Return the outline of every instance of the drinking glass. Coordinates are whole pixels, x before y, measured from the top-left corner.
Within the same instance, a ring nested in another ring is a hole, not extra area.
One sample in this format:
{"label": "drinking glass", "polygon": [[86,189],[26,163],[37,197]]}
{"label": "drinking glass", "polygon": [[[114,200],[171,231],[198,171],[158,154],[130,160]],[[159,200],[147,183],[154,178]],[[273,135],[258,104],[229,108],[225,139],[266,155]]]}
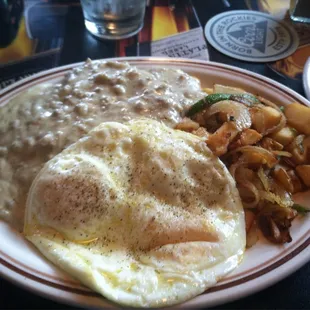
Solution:
{"label": "drinking glass", "polygon": [[310,0],[291,0],[290,3],[290,16],[293,21],[306,23],[310,23]]}
{"label": "drinking glass", "polygon": [[85,21],[85,25],[88,31],[95,36],[104,39],[123,39],[134,35],[142,30],[146,4],[146,0],[81,0],[82,7]]}

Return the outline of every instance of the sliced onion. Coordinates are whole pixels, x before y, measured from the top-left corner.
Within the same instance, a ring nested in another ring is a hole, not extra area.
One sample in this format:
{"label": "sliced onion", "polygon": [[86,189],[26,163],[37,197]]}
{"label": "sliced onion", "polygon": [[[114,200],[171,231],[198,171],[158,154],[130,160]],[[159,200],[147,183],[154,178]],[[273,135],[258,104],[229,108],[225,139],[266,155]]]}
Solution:
{"label": "sliced onion", "polygon": [[[261,107],[262,106],[256,105],[251,108],[252,113],[260,113],[260,115],[261,121],[260,119],[261,125],[262,123],[261,129],[259,132],[264,136],[268,135],[268,134],[280,131],[286,124],[286,118],[282,111],[281,112],[280,108],[275,105],[267,100],[263,103],[268,102],[270,103],[265,105],[272,107],[279,112],[280,112],[280,119],[278,123],[272,127],[267,129],[268,130],[263,131],[265,124],[265,123]],[[258,97],[259,100],[262,97]]]}
{"label": "sliced onion", "polygon": [[282,224],[276,222],[276,220],[271,216],[260,216],[259,219],[259,226],[264,235],[267,239],[273,243],[278,244],[282,244],[293,241],[292,240],[289,231],[290,224],[289,227],[283,227]]}
{"label": "sliced onion", "polygon": [[204,115],[206,119],[207,118],[217,113],[222,112],[226,113],[230,116],[233,116],[236,126],[236,128],[240,131],[244,130],[242,129],[250,128],[252,123],[251,120],[251,116],[249,111],[247,107],[240,103],[230,100],[224,100],[216,103],[210,106],[206,111]]}
{"label": "sliced onion", "polygon": [[291,197],[288,192],[284,192],[286,193],[283,195],[276,194],[269,191],[259,191],[259,194],[261,198],[266,200],[272,203],[274,203],[282,207],[287,208],[291,207],[294,203]]}
{"label": "sliced onion", "polygon": [[246,231],[247,232],[248,232],[253,224],[254,224],[256,215],[255,214],[255,213],[250,210],[246,210],[248,209],[244,210],[245,221]]}
{"label": "sliced onion", "polygon": [[282,162],[287,165],[291,168],[295,169],[296,165],[296,163],[294,161],[287,157],[284,157],[280,160],[284,161]]}
{"label": "sliced onion", "polygon": [[267,99],[263,97],[259,96],[257,96],[258,100],[264,104],[264,105],[269,106],[273,108],[282,113],[283,113],[280,108],[279,106]]}
{"label": "sliced onion", "polygon": [[272,192],[281,199],[282,203],[283,204],[278,204],[284,206],[288,206],[290,207],[294,205],[294,201],[293,201],[291,193],[289,192],[282,186],[277,182],[273,179],[272,178],[268,181],[270,181],[270,191]]}
{"label": "sliced onion", "polygon": [[242,166],[246,166],[246,164],[243,160],[239,159],[238,161],[233,164],[229,167],[229,171],[233,178],[236,180],[236,172],[238,168]]}
{"label": "sliced onion", "polygon": [[[244,154],[250,154],[248,153],[259,155],[261,156],[261,162],[262,164],[266,164],[269,168],[272,168],[277,162],[277,160],[273,153],[261,147],[255,146],[243,146],[241,147],[236,149],[230,152],[229,155],[239,152],[243,153]],[[249,160],[248,163],[251,163]],[[245,161],[247,160],[246,158]]]}
{"label": "sliced onion", "polygon": [[247,232],[246,237],[246,247],[249,248],[250,248],[256,244],[258,240],[258,232],[256,220],[254,220],[254,221],[250,228]]}
{"label": "sliced onion", "polygon": [[252,181],[255,176],[255,172],[247,167],[247,164],[242,160],[242,156],[240,159],[240,160],[230,166],[229,169],[230,173],[237,183],[240,183],[244,181],[245,180]]}
{"label": "sliced onion", "polygon": [[262,183],[265,190],[268,191],[270,190],[269,180],[263,169],[260,167],[257,173],[258,176]]}
{"label": "sliced onion", "polygon": [[273,154],[277,156],[290,157],[288,158],[292,157],[292,154],[290,152],[284,151],[272,151]]}
{"label": "sliced onion", "polygon": [[241,166],[236,170],[235,174],[235,178],[237,183],[239,182],[243,182],[244,180],[251,181],[251,182],[256,178],[256,174],[253,170],[248,168],[244,165],[245,166]]}
{"label": "sliced onion", "polygon": [[286,126],[286,120],[285,116],[281,111],[281,116],[280,120],[278,124],[270,128],[264,132],[260,134],[264,135],[267,135],[271,133],[277,132],[279,131]]}
{"label": "sliced onion", "polygon": [[260,190],[259,192],[256,187],[252,182],[245,180],[244,181],[238,184],[238,188],[241,198],[245,197],[242,195],[242,191],[241,188],[245,188],[248,192],[252,194],[251,197],[251,199],[253,195],[253,198],[251,202],[246,201],[243,199],[242,199],[242,203],[245,208],[255,208],[258,204],[261,198],[260,194]]}
{"label": "sliced onion", "polygon": [[237,185],[241,199],[242,197],[242,188],[246,189],[247,191],[251,193],[254,198],[251,202],[248,202],[243,199],[242,198],[242,202],[245,208],[255,208],[259,202],[260,201],[260,197],[259,192],[257,188],[249,179],[249,172],[253,170],[245,168],[246,164],[241,157],[241,160],[230,166],[229,170],[231,174],[235,180],[238,185]]}

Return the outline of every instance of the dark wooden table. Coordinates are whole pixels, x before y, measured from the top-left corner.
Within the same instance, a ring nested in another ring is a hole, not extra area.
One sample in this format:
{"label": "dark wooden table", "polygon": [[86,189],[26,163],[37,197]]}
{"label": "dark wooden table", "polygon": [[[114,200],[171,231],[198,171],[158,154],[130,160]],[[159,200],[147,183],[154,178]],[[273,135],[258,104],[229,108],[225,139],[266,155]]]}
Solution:
{"label": "dark wooden table", "polygon": [[[260,292],[240,300],[217,307],[213,309],[310,309],[310,264],[308,263],[289,277],[270,287]],[[59,60],[59,65],[63,65],[71,63],[83,61],[88,57],[95,59],[111,57],[115,57],[115,42],[109,41],[98,41],[87,32],[84,27],[81,9],[77,4],[69,6],[65,18],[65,26],[64,41]],[[0,277],[0,309],[71,309],[72,307],[42,298],[7,281]],[[247,69],[272,78],[288,86],[304,96],[301,80],[295,79],[288,79],[276,73],[266,64],[250,63],[236,60],[226,56],[218,52],[209,45],[210,60],[219,62],[236,66],[242,68]],[[226,1],[214,0],[192,0],[195,7],[202,25],[206,23],[209,18],[217,14],[226,10],[237,9],[247,9],[246,1],[240,0],[233,0],[229,1],[231,6],[224,5]],[[252,1],[252,8],[258,7],[257,1]]]}

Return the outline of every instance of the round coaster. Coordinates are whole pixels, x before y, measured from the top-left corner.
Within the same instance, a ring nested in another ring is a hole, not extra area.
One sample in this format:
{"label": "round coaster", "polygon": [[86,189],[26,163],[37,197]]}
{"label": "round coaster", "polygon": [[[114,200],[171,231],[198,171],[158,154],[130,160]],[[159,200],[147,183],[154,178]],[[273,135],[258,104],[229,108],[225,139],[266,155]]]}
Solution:
{"label": "round coaster", "polygon": [[299,40],[298,35],[292,27],[283,21],[277,19],[271,15],[264,13],[254,11],[240,10],[235,10],[222,13],[215,16],[209,20],[205,27],[205,35],[209,43],[215,48],[221,52],[231,57],[247,61],[256,62],[268,62],[278,60],[286,57],[293,53],[297,48],[299,44]]}

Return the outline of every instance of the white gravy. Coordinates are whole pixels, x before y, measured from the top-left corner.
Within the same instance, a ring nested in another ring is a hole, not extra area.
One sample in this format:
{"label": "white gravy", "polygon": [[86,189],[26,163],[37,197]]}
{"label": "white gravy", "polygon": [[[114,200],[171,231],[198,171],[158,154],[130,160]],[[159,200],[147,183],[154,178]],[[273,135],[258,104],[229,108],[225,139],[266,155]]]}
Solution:
{"label": "white gravy", "polygon": [[161,120],[168,125],[172,126],[179,122],[183,112],[186,108],[205,95],[201,90],[199,80],[190,76],[182,71],[162,68],[149,70],[143,70],[133,67],[126,63],[98,61],[94,62],[87,60],[83,66],[74,69],[57,85],[48,84],[38,85],[21,94],[0,109],[0,217],[19,230],[23,228],[24,209],[28,190],[35,176],[47,161],[84,135],[91,129],[104,121],[117,121],[122,122],[142,116]]}

